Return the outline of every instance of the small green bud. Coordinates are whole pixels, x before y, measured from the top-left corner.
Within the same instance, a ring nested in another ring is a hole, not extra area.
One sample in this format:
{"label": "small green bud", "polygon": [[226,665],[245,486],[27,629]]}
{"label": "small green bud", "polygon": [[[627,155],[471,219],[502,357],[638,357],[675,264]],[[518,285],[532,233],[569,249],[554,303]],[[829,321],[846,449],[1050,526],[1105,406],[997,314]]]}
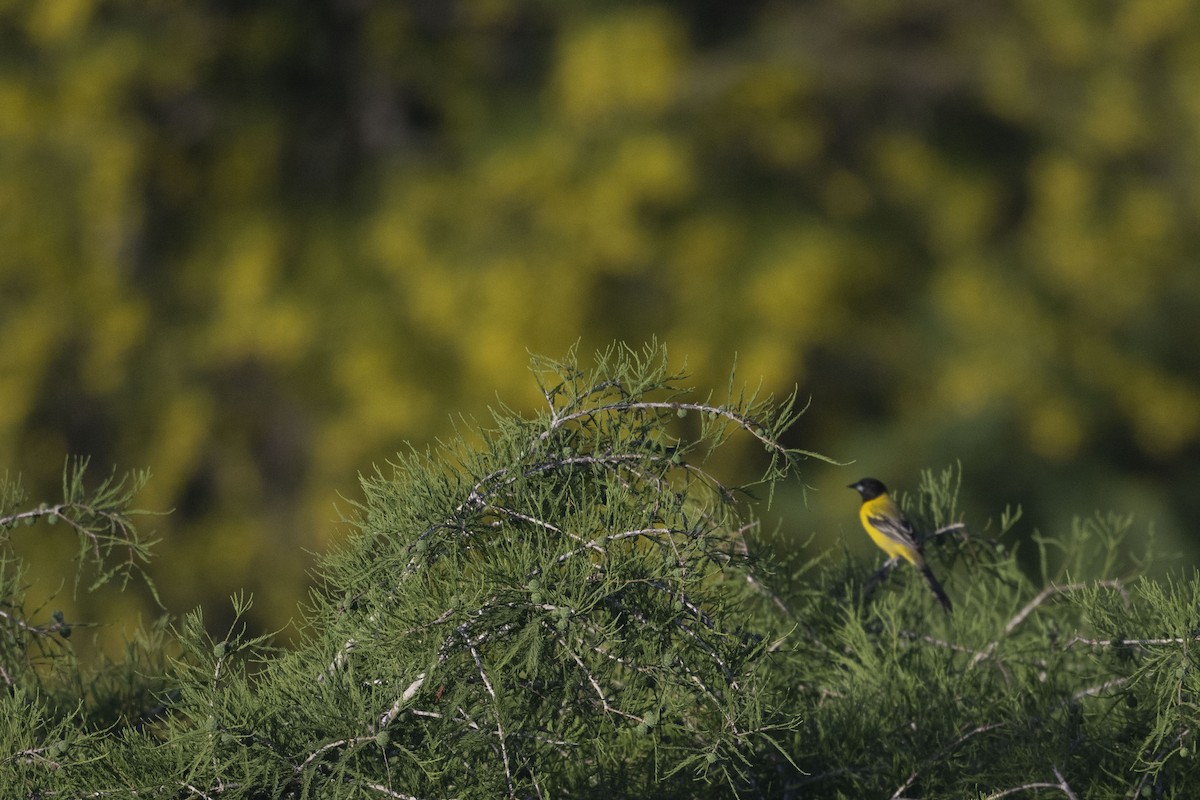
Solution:
{"label": "small green bud", "polygon": [[375,742],[381,748],[387,748],[390,742],[390,733],[388,729],[383,729],[378,732],[375,737]]}
{"label": "small green bud", "polygon": [[213,653],[214,657],[220,659],[225,657],[227,650],[227,646],[226,642],[217,642],[213,648]]}
{"label": "small green bud", "polygon": [[686,417],[687,413],[686,409],[682,407],[678,407],[676,411],[677,417],[681,419]]}

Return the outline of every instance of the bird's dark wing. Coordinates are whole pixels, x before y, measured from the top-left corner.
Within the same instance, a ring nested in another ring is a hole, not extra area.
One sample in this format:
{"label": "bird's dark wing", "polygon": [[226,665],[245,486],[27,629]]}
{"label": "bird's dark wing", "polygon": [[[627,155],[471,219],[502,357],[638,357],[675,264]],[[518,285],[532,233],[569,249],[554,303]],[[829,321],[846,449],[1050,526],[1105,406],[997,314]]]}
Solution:
{"label": "bird's dark wing", "polygon": [[868,516],[868,521],[877,529],[889,538],[915,550],[919,549],[910,522],[903,516],[895,516],[891,514],[876,514]]}

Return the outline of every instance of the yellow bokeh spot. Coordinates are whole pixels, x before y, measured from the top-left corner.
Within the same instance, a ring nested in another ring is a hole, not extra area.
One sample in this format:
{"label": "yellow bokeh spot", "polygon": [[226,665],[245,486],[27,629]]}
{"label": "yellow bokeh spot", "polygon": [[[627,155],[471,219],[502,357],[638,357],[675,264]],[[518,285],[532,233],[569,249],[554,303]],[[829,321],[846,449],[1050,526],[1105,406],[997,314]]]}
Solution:
{"label": "yellow bokeh spot", "polygon": [[687,302],[707,302],[720,296],[721,288],[718,284],[731,263],[737,263],[743,258],[746,247],[746,232],[740,224],[741,220],[732,216],[713,212],[701,212],[689,216],[681,222],[676,235],[672,239],[673,254],[671,260],[676,290]]}
{"label": "yellow bokeh spot", "polygon": [[1059,397],[1035,402],[1030,412],[1027,424],[1027,435],[1031,448],[1044,458],[1054,461],[1066,461],[1074,457],[1083,443],[1084,433],[1079,412],[1068,405]]}
{"label": "yellow bokeh spot", "polygon": [[763,265],[748,279],[746,300],[756,327],[765,327],[775,335],[795,344],[806,343],[812,335],[824,327],[829,316],[836,313],[839,305],[834,298],[847,272],[842,264],[843,243],[826,228],[814,225],[797,230],[768,251]]}
{"label": "yellow bokeh spot", "polygon": [[1142,381],[1139,386],[1129,387],[1136,398],[1132,411],[1134,428],[1139,444],[1147,453],[1157,457],[1170,457],[1186,445],[1195,441],[1200,432],[1200,394],[1191,387],[1163,379]]}
{"label": "yellow bokeh spot", "polygon": [[1029,238],[1029,248],[1037,254],[1043,267],[1041,277],[1064,297],[1081,296],[1094,291],[1097,265],[1101,262],[1102,245],[1092,226],[1092,204],[1097,194],[1094,177],[1081,163],[1063,156],[1046,157],[1032,165],[1030,179],[1033,197]]}
{"label": "yellow bokeh spot", "polygon": [[205,446],[211,441],[215,418],[214,404],[210,394],[203,391],[192,391],[171,396],[159,414],[146,461],[154,477],[147,485],[138,500],[147,508],[168,509],[182,491],[185,484],[191,477],[204,452]]}
{"label": "yellow bokeh spot", "polygon": [[212,335],[204,343],[206,352],[213,360],[240,359],[247,355],[261,356],[274,361],[290,362],[302,357],[311,340],[313,329],[309,316],[297,302],[289,298],[282,284],[282,264],[283,228],[273,220],[258,215],[240,225],[231,225],[227,242],[218,246],[215,267],[220,277],[213,281],[215,322]]}
{"label": "yellow bokeh spot", "polygon": [[62,317],[62,310],[57,303],[38,302],[30,304],[22,308],[8,309],[4,318],[0,320],[0,340],[4,341],[0,353],[0,450],[12,454],[16,449],[15,444],[32,410],[54,350],[58,346],[59,328],[57,323]]}
{"label": "yellow bokeh spot", "polygon": [[916,137],[902,134],[885,134],[878,137],[872,150],[876,166],[884,179],[884,188],[903,202],[910,202],[922,198],[930,189],[936,169],[934,155],[929,146]]}
{"label": "yellow bokeh spot", "polygon": [[989,404],[999,394],[989,379],[988,373],[969,361],[961,358],[952,361],[940,370],[936,378],[937,382],[930,395],[936,398],[942,408],[954,408],[959,415],[967,415],[978,412]]}
{"label": "yellow bokeh spot", "polygon": [[1000,194],[999,190],[984,178],[960,173],[952,174],[940,174],[932,195],[934,202],[931,207],[930,227],[932,242],[943,253],[954,254],[976,251],[982,241],[986,240],[988,234],[997,219]]}
{"label": "yellow bokeh spot", "polygon": [[802,367],[802,349],[797,347],[791,342],[774,335],[758,336],[738,352],[736,367],[736,385],[746,387],[749,392],[758,389],[764,394],[787,392],[793,387],[787,381],[799,382],[803,378],[794,371]]}
{"label": "yellow bokeh spot", "polygon": [[629,188],[628,192],[635,201],[653,201],[665,203],[680,199],[693,189],[695,182],[692,163],[682,142],[662,134],[644,134],[626,138],[619,147],[613,166],[614,177]]}
{"label": "yellow bokeh spot", "polygon": [[591,124],[615,114],[655,115],[665,110],[676,92],[682,66],[685,37],[674,18],[664,10],[646,7],[611,16],[591,19],[563,35],[556,59],[554,86],[556,100],[568,120],[578,124]]}
{"label": "yellow bokeh spot", "polygon": [[1117,221],[1119,229],[1114,234],[1119,241],[1127,241],[1139,250],[1160,245],[1175,231],[1176,212],[1166,193],[1158,188],[1148,186],[1130,187],[1122,197]]}
{"label": "yellow bokeh spot", "polygon": [[1028,55],[1027,43],[1018,38],[1003,36],[985,36],[979,43],[979,59],[982,66],[978,74],[984,97],[991,108],[998,112],[1000,117],[1025,123],[1038,108],[1037,95],[1033,88],[1036,84],[1035,69]]}
{"label": "yellow bokeh spot", "polygon": [[[4,113],[0,115],[0,134],[15,140],[36,138],[38,134],[37,129],[41,121],[42,111],[39,107],[32,87],[6,76],[0,76],[0,108],[4,109]],[[13,188],[9,181],[0,182],[0,186],[10,192]]]}
{"label": "yellow bokeh spot", "polygon": [[347,405],[345,412],[317,434],[316,463],[322,463],[327,456],[335,465],[352,464],[354,456],[361,456],[364,442],[383,443],[427,427],[435,393],[409,365],[403,354],[397,354],[386,348],[377,348],[368,343],[359,342],[347,346],[335,363],[332,372],[333,383]]}
{"label": "yellow bokeh spot", "polygon": [[1131,77],[1116,68],[1108,68],[1093,78],[1086,94],[1089,104],[1081,123],[1083,134],[1105,152],[1123,154],[1145,139],[1149,133],[1145,125],[1148,116],[1140,98],[1142,89],[1136,85]]}
{"label": "yellow bokeh spot", "polygon": [[220,266],[220,279],[214,282],[218,295],[218,307],[231,324],[237,325],[249,322],[271,291],[279,269],[281,240],[281,233],[275,225],[257,217],[248,221],[232,234]]}
{"label": "yellow bokeh spot", "polygon": [[131,349],[144,339],[147,326],[146,308],[142,303],[131,300],[120,300],[108,297],[103,313],[96,314],[89,335],[90,353],[82,364],[84,386],[88,391],[97,395],[104,395],[117,390],[127,379],[127,358]]}
{"label": "yellow bokeh spot", "polygon": [[1020,0],[1019,8],[1043,45],[1042,50],[1056,63],[1063,66],[1072,66],[1085,62],[1092,54],[1097,39],[1089,18],[1091,13],[1089,4],[1077,4],[1039,0]]}
{"label": "yellow bokeh spot", "polygon": [[427,242],[413,223],[412,215],[406,207],[402,205],[382,211],[370,227],[369,238],[369,253],[386,273],[397,275],[409,273],[417,266],[427,264],[431,256]]}
{"label": "yellow bokeh spot", "polygon": [[1115,28],[1122,42],[1133,48],[1144,47],[1174,34],[1183,26],[1190,22],[1189,15],[1193,13],[1194,7],[1189,0],[1124,0],[1113,8],[1116,14]]}
{"label": "yellow bokeh spot", "polygon": [[86,29],[94,10],[94,0],[49,0],[30,4],[27,19],[27,29],[34,39],[45,44],[58,44],[69,38],[76,36]]}
{"label": "yellow bokeh spot", "polygon": [[1053,341],[1054,325],[1043,314],[1027,288],[1007,279],[1002,269],[968,260],[944,267],[930,288],[933,305],[957,341],[947,349],[944,362],[936,372],[938,384],[932,393],[941,405],[958,413],[972,413],[994,403],[1029,403],[1042,392],[1050,358],[1045,351]]}
{"label": "yellow bokeh spot", "polygon": [[771,165],[785,169],[795,168],[813,160],[820,152],[826,139],[820,115],[814,112],[810,98],[812,81],[795,65],[770,64],[758,66],[748,70],[727,89],[728,97],[723,99],[723,122],[731,128],[731,134],[745,140],[745,144]]}
{"label": "yellow bokeh spot", "polygon": [[1076,220],[1084,214],[1096,196],[1096,189],[1091,171],[1077,160],[1064,154],[1052,153],[1035,161],[1031,168],[1030,181],[1039,224],[1048,227],[1056,227]]}
{"label": "yellow bokeh spot", "polygon": [[976,250],[996,221],[1001,200],[1000,189],[984,175],[951,168],[942,162],[928,143],[908,134],[892,134],[878,137],[873,154],[877,168],[883,178],[882,189],[897,201],[927,214],[932,245],[939,251],[956,256],[962,252]]}

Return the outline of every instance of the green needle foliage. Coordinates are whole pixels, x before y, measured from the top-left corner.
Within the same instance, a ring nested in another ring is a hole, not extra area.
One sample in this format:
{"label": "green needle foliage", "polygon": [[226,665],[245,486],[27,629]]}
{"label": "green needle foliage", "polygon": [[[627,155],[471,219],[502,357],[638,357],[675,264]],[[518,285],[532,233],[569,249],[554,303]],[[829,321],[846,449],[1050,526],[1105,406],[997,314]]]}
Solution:
{"label": "green needle foliage", "polygon": [[134,520],[150,512],[131,508],[133,499],[149,479],[148,473],[112,474],[89,487],[86,459],[69,461],[64,470],[61,502],[20,509],[27,499],[18,480],[0,479],[0,682],[12,697],[27,693],[38,696],[53,719],[70,713],[89,726],[100,726],[140,707],[150,693],[148,683],[130,672],[143,666],[142,655],[161,651],[161,628],[150,634],[143,634],[130,645],[125,664],[103,662],[84,677],[70,644],[73,633],[84,623],[68,620],[62,611],[26,607],[27,580],[25,565],[13,550],[13,538],[24,528],[40,524],[69,530],[78,544],[74,590],[78,595],[84,575],[92,574],[83,591],[91,593],[112,582],[124,589],[136,578],[153,594],[154,588],[141,570],[148,561],[153,542],[139,533]]}
{"label": "green needle foliage", "polygon": [[[749,523],[737,492],[705,471],[705,461],[736,433],[761,440],[769,455],[764,481],[789,477],[804,455],[778,443],[796,416],[792,404],[737,397],[724,404],[696,400],[680,390],[661,347],[640,354],[618,347],[600,356],[594,373],[585,373],[573,362],[538,361],[535,368],[547,407],[531,420],[504,410],[479,448],[451,442],[434,455],[411,454],[363,482],[366,498],[354,520],[360,532],[348,548],[323,562],[323,590],[314,601],[309,622],[318,639],[321,690],[361,709],[346,740],[311,754],[302,779],[315,780],[326,771],[385,761],[392,780],[418,796],[579,796],[612,791],[692,796],[696,780],[744,789],[754,786],[748,765],[798,721],[798,713],[762,697],[770,650],[788,624],[757,580],[743,539]],[[311,724],[316,736],[329,722],[320,718]]]}
{"label": "green needle foliage", "polygon": [[488,430],[474,425],[429,453],[408,453],[362,480],[363,496],[347,517],[354,534],[320,561],[298,645],[284,652],[244,629],[250,601],[234,597],[234,626],[215,636],[198,611],[135,637],[122,662],[81,665],[64,618],[27,613],[10,538],[26,519],[67,521],[102,580],[125,579],[148,555],[128,509],[141,475],[85,491],[83,464],[69,467],[64,503],[27,510],[13,482],[0,484],[0,522],[5,548],[0,662],[7,691],[0,699],[0,792],[4,797],[377,798],[828,797],[832,798],[1181,797],[1196,780],[1197,681],[1194,665],[1200,586],[1194,575],[1150,581],[1151,552],[1128,519],[1097,514],[1058,536],[1026,536],[1025,552],[1012,541],[1021,515],[1005,511],[995,532],[962,519],[956,509],[960,470],[930,473],[901,501],[923,537],[926,556],[955,601],[954,615],[943,615],[913,569],[803,551],[785,524],[772,536],[757,526],[748,492],[717,477],[716,452],[736,436],[766,448],[760,484],[797,479],[798,466],[817,456],[781,444],[799,414],[793,403],[734,392],[721,403],[685,391],[659,345],[637,352],[619,346],[597,356],[595,367],[537,359],[534,370],[546,405],[532,416],[501,408]]}
{"label": "green needle foliage", "polygon": [[872,575],[860,565],[837,565],[798,587],[798,629],[778,674],[792,682],[804,719],[786,748],[805,775],[782,780],[793,796],[921,798],[1082,797],[1178,797],[1200,777],[1193,753],[1199,716],[1194,700],[1198,682],[1192,663],[1200,637],[1196,613],[1200,605],[1200,585],[1195,578],[1154,582],[1143,575],[1150,564],[1150,540],[1134,534],[1131,520],[1108,514],[1082,519],[1062,538],[1031,537],[1037,573],[1027,573],[1019,547],[1006,541],[1020,514],[1004,513],[997,537],[950,520],[960,474],[950,469],[939,476],[926,472],[917,495],[903,498],[908,514],[928,534],[925,551],[955,600],[953,616],[940,614],[923,583],[906,566]]}

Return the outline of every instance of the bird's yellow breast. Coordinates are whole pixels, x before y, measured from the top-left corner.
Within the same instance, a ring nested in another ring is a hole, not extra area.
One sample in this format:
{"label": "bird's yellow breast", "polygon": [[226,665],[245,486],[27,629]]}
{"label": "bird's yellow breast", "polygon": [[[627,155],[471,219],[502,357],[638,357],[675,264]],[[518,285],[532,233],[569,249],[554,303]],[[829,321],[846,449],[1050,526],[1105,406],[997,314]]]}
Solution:
{"label": "bird's yellow breast", "polygon": [[909,543],[888,534],[876,526],[870,518],[881,517],[894,520],[898,523],[903,517],[895,503],[885,494],[863,503],[860,509],[860,520],[873,542],[891,558],[901,557],[915,566],[919,566],[923,561],[919,552]]}

